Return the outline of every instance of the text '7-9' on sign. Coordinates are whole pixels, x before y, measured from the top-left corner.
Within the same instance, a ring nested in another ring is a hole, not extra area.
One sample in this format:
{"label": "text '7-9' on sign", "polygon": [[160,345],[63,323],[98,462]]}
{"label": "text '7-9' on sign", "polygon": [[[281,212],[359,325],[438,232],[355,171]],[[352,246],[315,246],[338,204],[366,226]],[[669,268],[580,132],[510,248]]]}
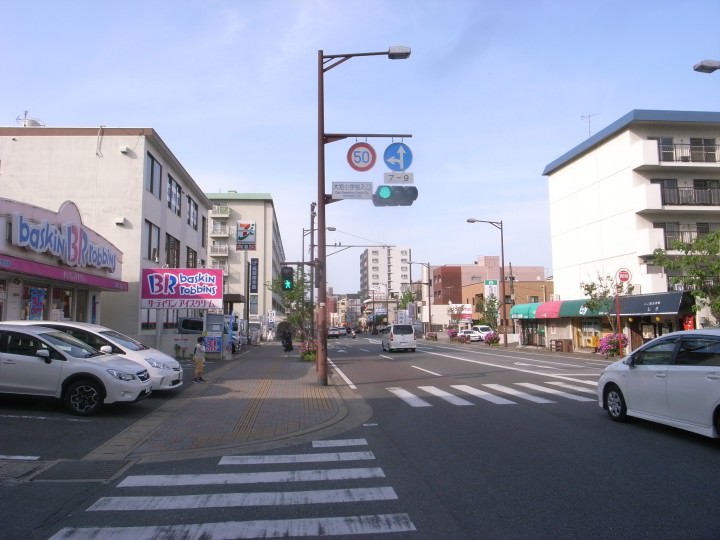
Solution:
{"label": "text '7-9' on sign", "polygon": [[371,199],[373,194],[373,182],[332,182],[332,199]]}

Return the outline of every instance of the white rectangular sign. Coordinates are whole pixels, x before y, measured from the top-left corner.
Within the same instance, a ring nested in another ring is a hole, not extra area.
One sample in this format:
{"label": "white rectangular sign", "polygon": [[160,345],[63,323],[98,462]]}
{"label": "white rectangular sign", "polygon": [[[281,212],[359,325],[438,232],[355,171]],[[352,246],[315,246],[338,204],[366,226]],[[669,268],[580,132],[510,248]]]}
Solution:
{"label": "white rectangular sign", "polygon": [[332,199],[372,199],[373,191],[373,182],[332,182]]}
{"label": "white rectangular sign", "polygon": [[414,173],[402,172],[385,172],[384,175],[384,183],[389,184],[414,184]]}

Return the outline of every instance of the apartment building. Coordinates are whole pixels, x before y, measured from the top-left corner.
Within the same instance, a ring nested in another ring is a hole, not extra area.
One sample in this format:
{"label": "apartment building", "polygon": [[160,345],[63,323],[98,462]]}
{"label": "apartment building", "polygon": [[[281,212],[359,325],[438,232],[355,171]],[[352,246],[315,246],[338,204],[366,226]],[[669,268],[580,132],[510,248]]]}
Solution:
{"label": "apartment building", "polygon": [[662,293],[672,290],[662,269],[652,265],[651,256],[655,248],[668,249],[674,239],[690,240],[720,227],[720,112],[633,110],[549,164],[542,173],[548,177],[551,239],[555,292],[563,299],[583,298],[581,283],[596,280],[598,274],[614,276],[619,268],[630,270],[636,294]]}
{"label": "apartment building", "polygon": [[213,203],[209,213],[208,242],[208,267],[223,270],[225,313],[236,315],[239,320],[246,320],[264,336],[275,329],[277,324],[284,319],[284,309],[280,301],[280,295],[272,291],[271,284],[279,275],[285,256],[272,196],[266,193],[241,193],[231,191],[223,193],[206,193],[207,198]]}
{"label": "apartment building", "polygon": [[410,286],[411,278],[411,251],[408,247],[392,246],[379,246],[365,249],[360,256],[360,292],[366,299],[373,294],[377,297],[386,294],[401,292]]}
{"label": "apartment building", "polygon": [[[43,305],[36,306],[42,319],[65,318],[105,324],[172,353],[176,338],[175,323],[178,317],[189,314],[189,310],[141,308],[140,279],[143,269],[163,267],[201,268],[206,262],[207,215],[211,202],[156,132],[150,128],[106,128],[0,127],[0,179],[3,197],[56,213],[70,202],[78,215],[71,222],[81,224],[114,252],[118,251],[118,267],[112,276],[123,287],[112,293],[101,279],[96,294],[80,283],[74,269],[60,258],[52,259],[52,266],[64,269],[56,286],[71,305],[59,309],[50,302],[54,299],[53,284],[39,284],[48,288]],[[38,285],[38,276],[19,274],[12,279],[18,282],[19,294]],[[60,219],[57,226],[64,226],[68,221]]]}

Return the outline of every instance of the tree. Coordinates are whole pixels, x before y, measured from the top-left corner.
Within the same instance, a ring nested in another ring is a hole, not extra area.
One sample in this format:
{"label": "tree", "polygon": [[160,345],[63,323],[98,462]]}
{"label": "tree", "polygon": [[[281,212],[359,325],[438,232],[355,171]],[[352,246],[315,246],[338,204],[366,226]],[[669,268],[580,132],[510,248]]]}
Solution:
{"label": "tree", "polygon": [[461,318],[463,312],[464,306],[463,304],[450,304],[448,307],[448,313],[451,325],[456,326],[458,325]]}
{"label": "tree", "polygon": [[309,328],[313,315],[312,307],[305,299],[305,293],[307,285],[305,281],[305,274],[301,271],[295,276],[294,287],[290,290],[285,290],[282,277],[273,280],[269,287],[273,292],[278,294],[286,315],[286,320],[295,331],[300,330],[304,335]]}
{"label": "tree", "polygon": [[584,304],[587,308],[600,314],[606,316],[613,333],[618,331],[615,327],[615,323],[616,317],[611,316],[610,312],[616,300],[616,296],[630,295],[635,287],[629,282],[620,282],[615,277],[609,276],[602,276],[598,273],[596,282],[584,282],[580,284],[589,299]]}
{"label": "tree", "polygon": [[413,292],[409,290],[405,290],[401,295],[398,300],[398,309],[407,309],[408,304],[414,303],[415,296]]}
{"label": "tree", "polygon": [[499,303],[497,297],[491,293],[483,305],[483,310],[485,321],[491,328],[497,329],[498,325]]}
{"label": "tree", "polygon": [[720,321],[720,230],[708,234],[698,235],[692,242],[675,241],[671,243],[670,250],[679,251],[683,255],[671,255],[661,249],[656,249],[653,254],[653,264],[664,267],[672,285],[681,285],[684,290],[690,290],[697,303],[692,308],[697,311],[706,305],[715,319]]}

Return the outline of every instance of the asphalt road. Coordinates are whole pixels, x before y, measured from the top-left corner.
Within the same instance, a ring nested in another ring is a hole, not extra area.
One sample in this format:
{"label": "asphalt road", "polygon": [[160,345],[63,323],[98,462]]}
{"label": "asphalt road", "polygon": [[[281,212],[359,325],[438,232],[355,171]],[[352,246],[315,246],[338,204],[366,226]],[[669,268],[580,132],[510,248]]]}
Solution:
{"label": "asphalt road", "polygon": [[[597,405],[593,386],[606,360],[589,354],[548,354],[510,348],[420,342],[417,352],[382,353],[378,338],[358,337],[330,341],[329,358],[357,393],[373,408],[372,418],[331,441],[296,444],[256,455],[138,464],[125,471],[118,483],[47,483],[2,487],[0,517],[7,538],[48,538],[60,531],[73,539],[78,529],[102,539],[108,527],[134,527],[113,538],[214,538],[313,537],[407,539],[713,539],[720,538],[719,490],[720,448],[718,441],[645,422],[613,423]],[[128,409],[103,413],[108,423],[119,427]],[[6,525],[19,522],[36,523],[34,537]],[[363,520],[366,515],[385,515],[383,522]],[[235,524],[228,537],[217,524]],[[66,428],[72,433],[87,431],[83,426]],[[187,531],[192,523],[205,525]],[[176,523],[178,529],[158,524]],[[143,407],[158,406],[149,400]]]}

